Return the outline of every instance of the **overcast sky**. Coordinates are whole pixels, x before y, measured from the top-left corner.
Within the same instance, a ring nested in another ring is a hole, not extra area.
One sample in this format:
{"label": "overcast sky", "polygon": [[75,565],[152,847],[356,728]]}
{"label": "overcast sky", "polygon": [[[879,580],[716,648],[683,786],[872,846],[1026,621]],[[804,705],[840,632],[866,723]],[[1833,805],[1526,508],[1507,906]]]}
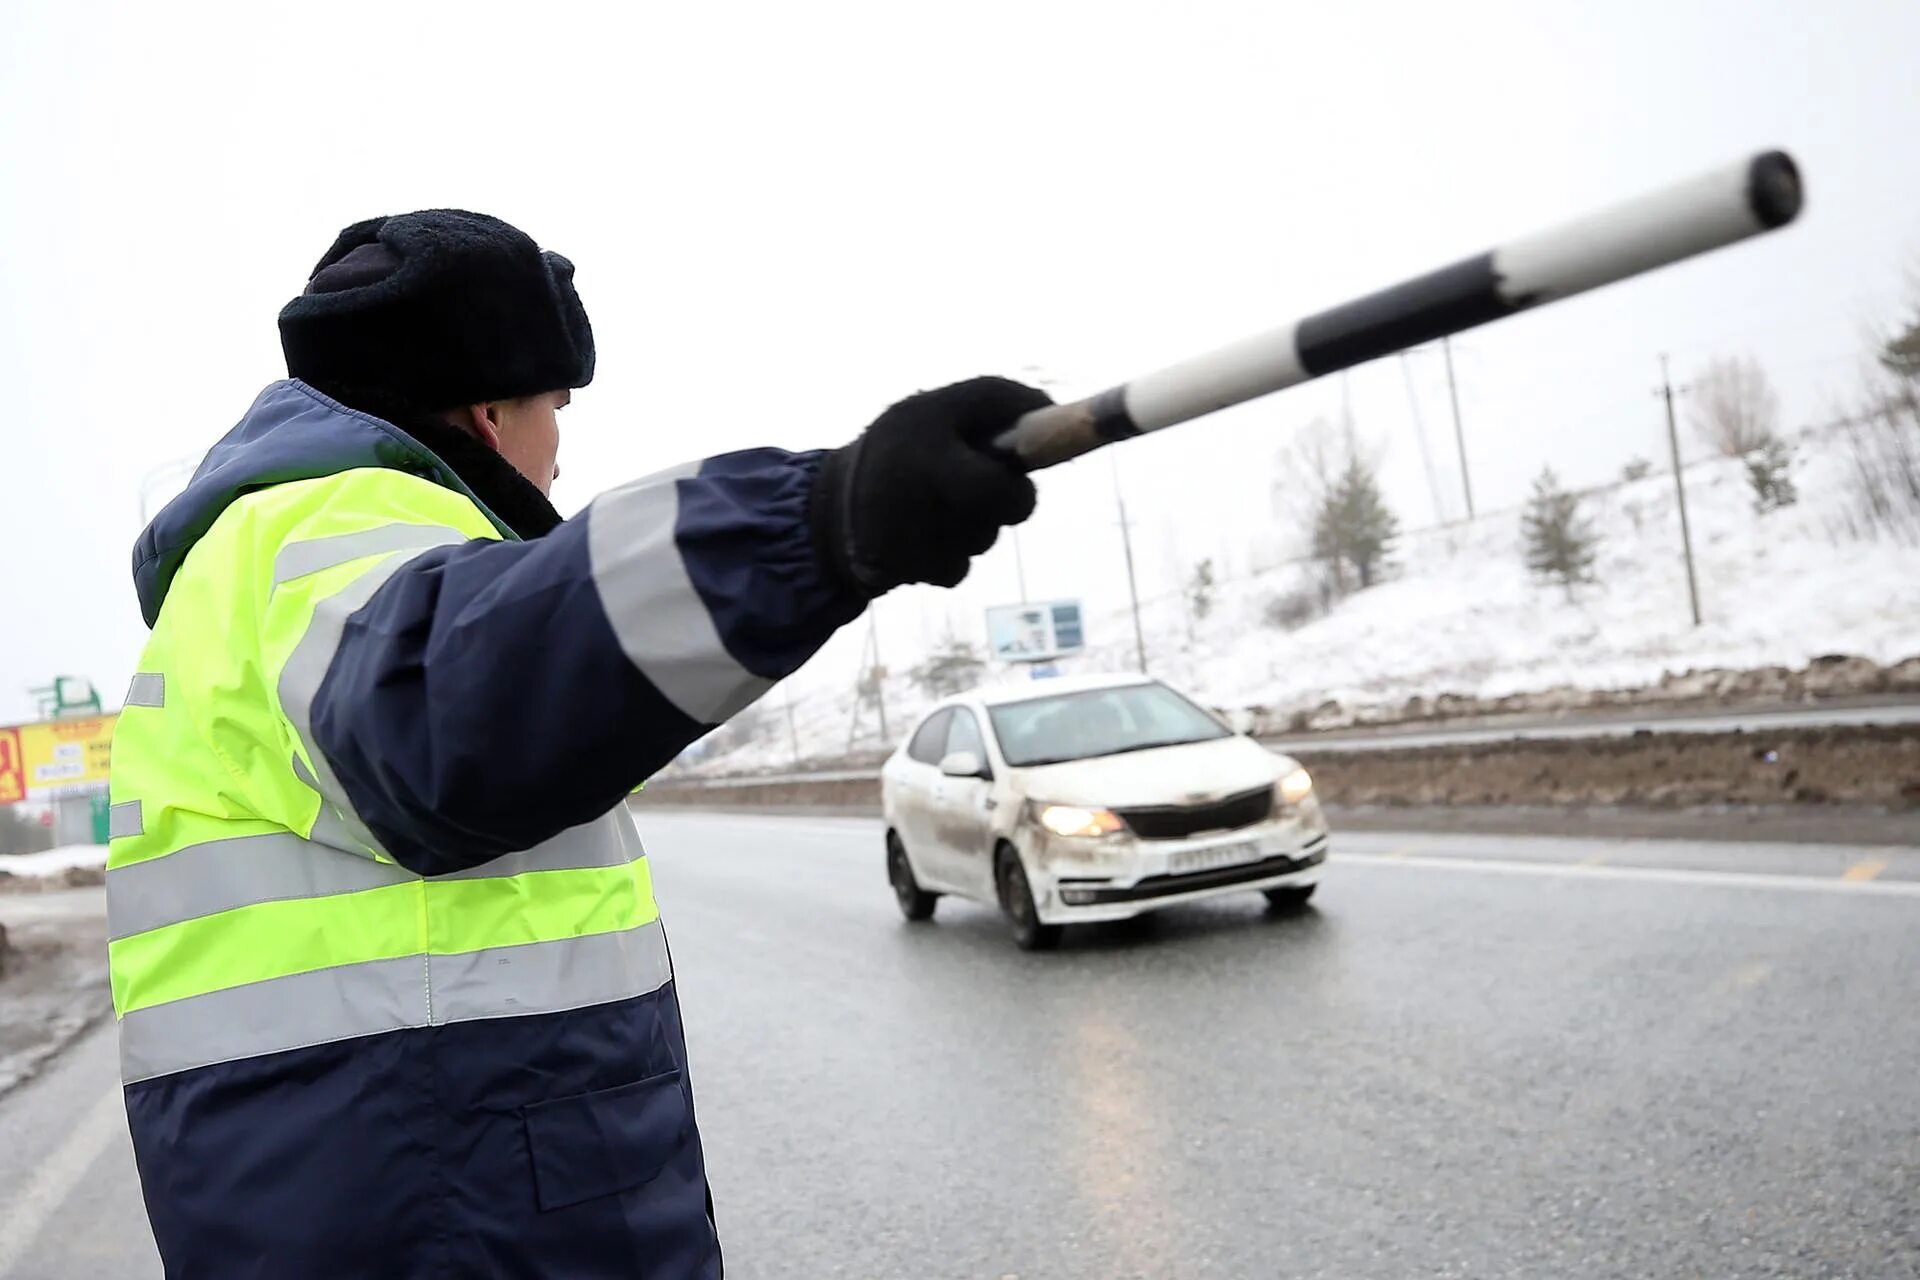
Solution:
{"label": "overcast sky", "polygon": [[[1794,423],[1818,419],[1847,388],[1870,330],[1897,315],[1920,244],[1920,5],[1904,0],[1553,3],[807,4],[88,4],[11,0],[0,13],[0,393],[8,410],[0,474],[0,722],[32,715],[25,689],[60,672],[93,676],[117,702],[144,638],[127,569],[145,482],[157,501],[178,487],[155,469],[201,454],[283,370],[273,317],[342,225],[376,214],[448,204],[499,214],[574,260],[599,343],[598,377],[564,415],[558,506],[574,512],[600,489],[691,456],[762,444],[837,445],[899,395],[982,371],[1051,378],[1059,394],[1081,393],[1752,150],[1785,145],[1803,163],[1811,198],[1804,222],[1784,234],[1464,338],[1455,349],[1475,497],[1483,510],[1517,504],[1543,462],[1586,484],[1666,447],[1655,387],[1661,351],[1681,376],[1715,354],[1750,352],[1767,364]],[[1202,554],[1235,565],[1275,521],[1267,498],[1275,449],[1347,398],[1361,432],[1383,451],[1390,496],[1409,525],[1437,514],[1411,422],[1419,408],[1449,517],[1459,503],[1443,369],[1432,354],[1382,364],[1116,450],[1150,591]],[[1123,599],[1109,460],[1097,456],[1050,474],[1022,548],[1033,594]],[[1015,594],[1011,550],[1002,546],[957,596],[912,591],[884,603],[881,625],[905,644]]]}

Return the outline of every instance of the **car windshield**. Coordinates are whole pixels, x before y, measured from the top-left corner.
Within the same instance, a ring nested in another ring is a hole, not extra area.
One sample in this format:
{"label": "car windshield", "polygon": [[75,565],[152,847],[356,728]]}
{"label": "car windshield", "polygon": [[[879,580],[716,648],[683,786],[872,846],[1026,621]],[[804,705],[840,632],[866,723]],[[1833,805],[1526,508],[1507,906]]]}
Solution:
{"label": "car windshield", "polygon": [[1010,766],[1027,767],[1228,737],[1230,732],[1199,707],[1164,685],[1151,683],[1041,697],[992,707],[989,712],[1005,759]]}

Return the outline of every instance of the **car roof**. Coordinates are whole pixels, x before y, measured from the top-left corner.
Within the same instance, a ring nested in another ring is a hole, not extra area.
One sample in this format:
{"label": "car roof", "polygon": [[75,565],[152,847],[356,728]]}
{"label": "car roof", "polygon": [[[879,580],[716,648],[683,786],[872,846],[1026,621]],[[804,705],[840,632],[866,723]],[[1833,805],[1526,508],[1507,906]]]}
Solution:
{"label": "car roof", "polygon": [[1137,686],[1158,683],[1151,678],[1138,673],[1101,673],[1032,680],[1009,681],[1003,684],[978,688],[965,696],[965,700],[972,700],[989,707],[1055,696],[1096,690]]}

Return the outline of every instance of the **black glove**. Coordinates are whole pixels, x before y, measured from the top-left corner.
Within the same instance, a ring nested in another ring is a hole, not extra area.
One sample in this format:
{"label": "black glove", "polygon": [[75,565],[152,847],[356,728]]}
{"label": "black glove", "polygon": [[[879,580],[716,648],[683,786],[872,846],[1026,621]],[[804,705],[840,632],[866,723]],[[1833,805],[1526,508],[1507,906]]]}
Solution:
{"label": "black glove", "polygon": [[989,550],[1002,527],[1022,522],[1032,514],[1036,499],[1035,487],[1014,458],[991,449],[991,441],[1029,411],[1053,403],[1046,393],[1006,379],[983,377],[906,398],[879,416],[856,441],[829,454],[822,464],[812,496],[809,514],[816,553],[849,586],[871,597],[912,581],[954,587],[967,575],[970,558]]}

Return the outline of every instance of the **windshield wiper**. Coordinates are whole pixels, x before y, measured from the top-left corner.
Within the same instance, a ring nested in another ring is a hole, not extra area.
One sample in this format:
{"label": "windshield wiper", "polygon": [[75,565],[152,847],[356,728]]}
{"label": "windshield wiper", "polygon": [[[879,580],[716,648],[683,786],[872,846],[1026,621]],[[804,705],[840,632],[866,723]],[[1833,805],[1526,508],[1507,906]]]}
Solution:
{"label": "windshield wiper", "polygon": [[1028,761],[1010,762],[1012,767],[1023,768],[1045,767],[1050,765],[1103,758],[1140,751],[1210,740],[1201,738],[1187,738],[1183,739],[1159,740],[1080,755],[1042,758]]}
{"label": "windshield wiper", "polygon": [[1161,748],[1177,745],[1185,745],[1196,742],[1210,740],[1199,738],[1184,738],[1182,739],[1158,740],[1123,747],[1103,754],[1108,756]]}

